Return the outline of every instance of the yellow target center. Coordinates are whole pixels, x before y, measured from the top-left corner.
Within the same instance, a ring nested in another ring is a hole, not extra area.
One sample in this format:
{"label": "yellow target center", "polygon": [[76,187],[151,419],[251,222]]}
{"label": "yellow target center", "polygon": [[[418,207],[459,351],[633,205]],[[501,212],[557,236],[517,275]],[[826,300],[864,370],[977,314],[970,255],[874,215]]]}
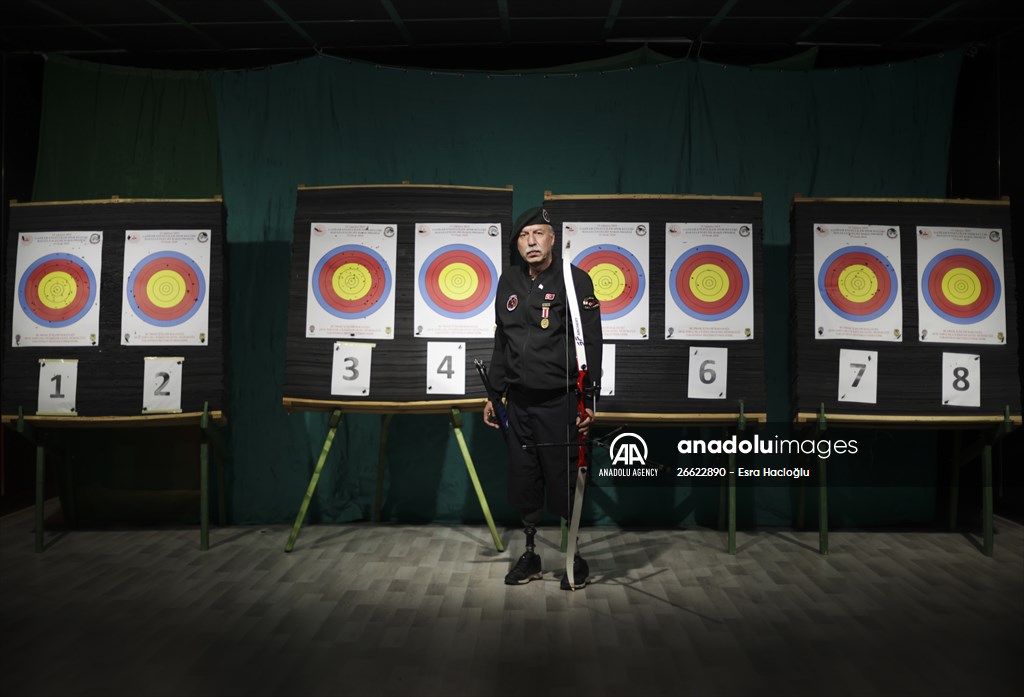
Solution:
{"label": "yellow target center", "polygon": [[852,302],[861,303],[869,301],[878,291],[878,279],[874,272],[864,265],[852,264],[840,272],[838,280],[838,288],[843,297]]}
{"label": "yellow target center", "polygon": [[358,263],[351,262],[342,265],[335,270],[331,282],[332,287],[337,296],[347,301],[357,301],[366,295],[372,286],[372,277],[366,267]]}
{"label": "yellow target center", "polygon": [[966,268],[958,267],[947,272],[942,279],[942,291],[946,299],[955,304],[963,306],[969,305],[977,301],[981,295],[982,285],[981,281],[974,272]]}
{"label": "yellow target center", "polygon": [[441,271],[438,277],[438,284],[445,296],[453,300],[464,300],[473,296],[477,289],[479,281],[475,272],[468,264],[457,262],[448,265]]}
{"label": "yellow target center", "polygon": [[689,281],[690,289],[694,297],[704,302],[714,303],[726,296],[730,287],[729,277],[722,268],[714,264],[702,264],[695,269],[691,275]]}
{"label": "yellow target center", "polygon": [[167,268],[153,274],[148,280],[146,288],[147,296],[152,304],[162,309],[166,309],[174,307],[181,303],[187,292],[187,284],[180,274]]}
{"label": "yellow target center", "polygon": [[606,262],[595,265],[588,272],[593,282],[595,295],[600,302],[609,302],[619,297],[626,288],[626,280],[621,268]]}
{"label": "yellow target center", "polygon": [[46,274],[40,282],[38,288],[38,295],[42,304],[51,309],[63,309],[71,305],[77,294],[77,285],[73,278],[67,273],[62,271],[55,271]]}

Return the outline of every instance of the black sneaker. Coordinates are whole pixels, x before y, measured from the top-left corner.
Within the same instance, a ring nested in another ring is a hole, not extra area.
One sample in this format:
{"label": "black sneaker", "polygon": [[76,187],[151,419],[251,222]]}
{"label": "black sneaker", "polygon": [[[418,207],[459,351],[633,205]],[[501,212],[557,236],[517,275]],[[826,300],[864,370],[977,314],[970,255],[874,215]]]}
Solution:
{"label": "black sneaker", "polygon": [[[588,582],[589,570],[589,566],[585,560],[577,553],[574,558],[573,567],[573,572],[576,590],[580,589],[586,586]],[[561,580],[560,586],[561,590],[574,590],[570,588],[568,574],[564,574]]]}
{"label": "black sneaker", "polygon": [[522,554],[515,565],[505,577],[505,584],[510,585],[519,585],[528,583],[532,580],[539,579],[543,576],[541,572],[542,567],[539,555],[533,552],[527,551]]}

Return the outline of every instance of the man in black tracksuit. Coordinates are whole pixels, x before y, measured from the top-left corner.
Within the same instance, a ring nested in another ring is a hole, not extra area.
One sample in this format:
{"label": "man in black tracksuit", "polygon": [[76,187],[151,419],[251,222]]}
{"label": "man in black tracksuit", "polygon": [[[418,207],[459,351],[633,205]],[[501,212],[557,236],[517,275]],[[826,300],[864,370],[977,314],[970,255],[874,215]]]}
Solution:
{"label": "man in black tracksuit", "polygon": [[[577,473],[578,447],[563,445],[551,447],[522,448],[541,443],[568,444],[586,437],[593,419],[593,410],[587,407],[584,419],[578,417],[577,364],[572,326],[566,314],[567,305],[562,260],[555,252],[555,234],[546,210],[534,208],[520,216],[513,230],[513,241],[525,264],[512,266],[502,274],[497,287],[495,306],[496,321],[495,344],[489,376],[496,393],[507,392],[508,434],[508,503],[521,510],[526,536],[526,550],[504,580],[510,586],[541,578],[541,560],[534,547],[536,528],[542,517],[546,491],[548,511],[569,519]],[[592,395],[601,371],[602,336],[599,304],[589,274],[573,265],[572,274],[578,305],[570,311],[581,318],[588,363],[585,389]],[[578,588],[585,585],[589,570],[585,561],[577,554],[572,572]],[[493,403],[487,402],[484,413],[485,423],[498,429]],[[561,588],[569,590],[568,578],[563,576]]]}

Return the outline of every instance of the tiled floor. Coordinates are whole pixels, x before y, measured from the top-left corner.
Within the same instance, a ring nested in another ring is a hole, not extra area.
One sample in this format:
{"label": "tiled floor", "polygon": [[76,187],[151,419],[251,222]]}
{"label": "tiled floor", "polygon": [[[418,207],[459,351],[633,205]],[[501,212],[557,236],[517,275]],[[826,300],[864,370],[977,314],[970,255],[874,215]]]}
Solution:
{"label": "tiled floor", "polygon": [[509,588],[501,580],[523,545],[519,531],[503,532],[511,550],[497,554],[484,527],[346,525],[304,527],[294,553],[284,554],[287,526],[213,529],[211,550],[200,553],[196,529],[74,531],[53,539],[43,554],[34,554],[30,511],[0,519],[0,695],[639,695],[824,694],[1019,695],[1024,678],[1024,529],[998,519],[995,557],[986,559],[963,534],[832,531],[830,556],[816,554],[817,535],[778,529],[740,535],[738,555],[726,554],[724,533],[704,529],[631,531],[600,527],[583,532],[584,551],[593,569],[592,585],[574,594],[560,591],[556,529],[544,529],[539,549],[546,567],[543,581]]}

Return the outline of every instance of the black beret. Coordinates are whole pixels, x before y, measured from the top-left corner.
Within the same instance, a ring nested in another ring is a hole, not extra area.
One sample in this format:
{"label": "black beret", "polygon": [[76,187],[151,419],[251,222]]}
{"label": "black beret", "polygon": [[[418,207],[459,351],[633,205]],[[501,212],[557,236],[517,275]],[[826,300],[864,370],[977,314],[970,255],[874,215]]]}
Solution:
{"label": "black beret", "polygon": [[548,213],[542,206],[537,206],[524,211],[517,219],[513,231],[513,237],[517,237],[520,232],[527,226],[543,224],[551,225],[551,219]]}

